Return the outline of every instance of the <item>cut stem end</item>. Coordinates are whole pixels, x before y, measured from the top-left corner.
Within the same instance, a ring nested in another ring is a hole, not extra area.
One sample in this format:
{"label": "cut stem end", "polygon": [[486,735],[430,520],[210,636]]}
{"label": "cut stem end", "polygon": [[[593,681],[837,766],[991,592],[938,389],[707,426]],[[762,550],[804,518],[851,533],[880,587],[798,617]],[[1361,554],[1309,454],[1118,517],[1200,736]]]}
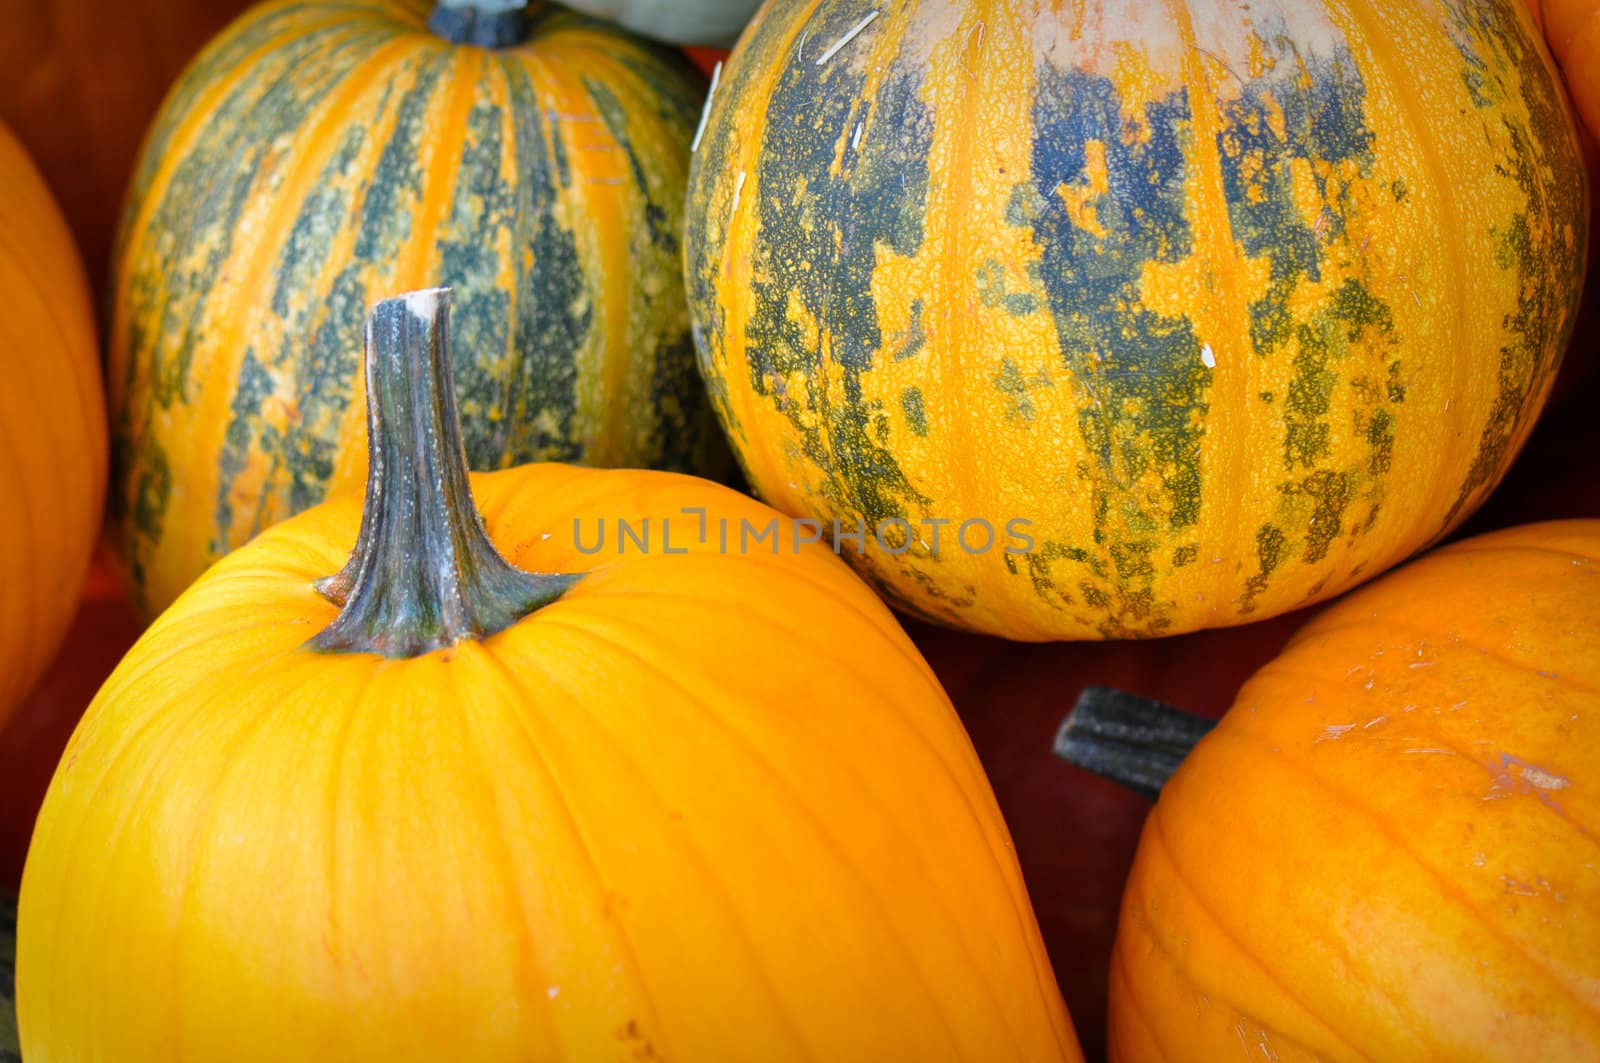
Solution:
{"label": "cut stem end", "polygon": [[1069,763],[1119,783],[1153,800],[1187,755],[1217,725],[1215,721],[1179,710],[1163,703],[1103,687],[1087,687],[1058,732],[1053,751]]}

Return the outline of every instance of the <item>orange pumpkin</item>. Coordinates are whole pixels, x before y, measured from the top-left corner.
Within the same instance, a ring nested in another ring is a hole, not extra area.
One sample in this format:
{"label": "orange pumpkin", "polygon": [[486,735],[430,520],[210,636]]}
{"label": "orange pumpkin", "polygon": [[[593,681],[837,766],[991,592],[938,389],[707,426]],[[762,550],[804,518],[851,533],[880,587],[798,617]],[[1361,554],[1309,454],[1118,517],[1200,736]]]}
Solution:
{"label": "orange pumpkin", "polygon": [[246,7],[248,0],[119,0],[114,4],[91,0],[0,0],[0,119],[10,123],[38,163],[59,200],[97,286],[106,268],[120,205],[140,141],[165,92],[192,55],[231,18]]}
{"label": "orange pumpkin", "polygon": [[[1447,546],[1325,611],[1242,688],[1232,710],[1167,781],[1147,822],[1125,895],[1112,970],[1110,1033],[1115,1060],[1326,1059],[1572,1060],[1600,1058],[1600,647],[1600,520],[1522,526]],[[1102,758],[1160,774],[1161,746],[1180,756],[1182,727],[1163,737],[1164,717],[1141,739],[1127,741],[1138,714],[1111,714],[1117,731],[1104,733],[1074,714],[1062,736],[1082,759]]]}
{"label": "orange pumpkin", "polygon": [[1560,66],[1575,104],[1591,133],[1600,133],[1600,0],[1527,0],[1543,29],[1551,50]]}
{"label": "orange pumpkin", "polygon": [[0,388],[0,632],[0,727],[52,658],[70,620],[87,567],[100,516],[106,473],[105,411],[90,296],[73,241],[46,186],[18,140],[0,124],[0,291],[5,292],[5,310],[0,315],[0,356],[6,367],[6,381]]}
{"label": "orange pumpkin", "polygon": [[[995,800],[943,690],[886,608],[832,553],[747,496],[684,475],[535,465],[468,478],[449,379],[448,325],[435,292],[380,303],[369,324],[370,475],[366,504],[343,497],[276,526],[217,564],[153,625],[107,682],[74,736],[41,811],[21,889],[17,986],[24,1055],[31,1059],[212,1063],[575,1059],[1080,1060]],[[596,521],[621,519],[653,545],[593,545]],[[745,551],[737,545],[746,524],[772,532]]]}

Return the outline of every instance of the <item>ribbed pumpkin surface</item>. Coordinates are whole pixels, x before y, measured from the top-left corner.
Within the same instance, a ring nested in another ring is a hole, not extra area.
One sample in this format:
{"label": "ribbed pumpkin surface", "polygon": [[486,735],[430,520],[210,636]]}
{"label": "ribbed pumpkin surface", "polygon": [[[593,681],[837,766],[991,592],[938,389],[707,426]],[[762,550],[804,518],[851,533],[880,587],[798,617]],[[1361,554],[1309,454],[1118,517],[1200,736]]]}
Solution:
{"label": "ribbed pumpkin surface", "polygon": [[[725,70],[692,174],[688,266],[697,342],[723,418],[754,484],[778,508],[855,526],[903,519],[885,529],[888,549],[842,542],[843,552],[906,608],[941,621],[1024,639],[1148,636],[1255,619],[1332,595],[1404,557],[1465,518],[1502,474],[1531,425],[1565,345],[1582,277],[1587,205],[1572,121],[1525,10],[1505,2],[1042,3],[1037,0],[916,0],[871,13],[855,2],[768,4]],[[998,538],[987,551],[981,525],[959,546],[955,532],[969,518],[988,521]],[[1030,520],[1031,551],[1024,541],[1003,534],[1012,519]]]}
{"label": "ribbed pumpkin surface", "polygon": [[13,134],[0,123],[0,339],[0,511],[0,727],[52,660],[74,612],[99,525],[106,473],[104,406],[92,309],[82,266],[69,232],[41,176]]}
{"label": "ribbed pumpkin surface", "polygon": [[[20,930],[19,1009],[28,1060],[189,1063],[529,1063],[539,1061],[1081,1061],[992,791],[943,690],[887,609],[833,557],[781,530],[770,552],[723,552],[717,527],[778,524],[771,510],[729,490],[669,474],[530,466],[473,478],[487,530],[507,558],[526,571],[590,573],[562,599],[496,635],[405,660],[311,651],[304,643],[338,612],[311,585],[344,564],[361,518],[357,498],[338,499],[274,528],[209,571],[132,649],[86,713],[48,795],[27,863]],[[579,547],[618,515],[653,531],[654,552]]]}
{"label": "ribbed pumpkin surface", "polygon": [[454,285],[456,370],[470,462],[478,469],[549,458],[601,465],[702,466],[719,443],[694,370],[680,275],[680,233],[688,148],[704,85],[679,56],[554,8],[535,13],[526,43],[500,52],[450,44],[425,30],[427,6],[414,0],[273,3],[256,8],[209,46],[171,94],[146,143],[120,239],[110,351],[114,418],[113,536],[146,608],[161,608],[216,558],[271,524],[363,479],[365,458],[360,354],[362,321],[370,303],[397,291],[440,284]]}
{"label": "ribbed pumpkin surface", "polygon": [[1600,1057],[1600,763],[1600,520],[1523,526],[1471,539],[1436,552],[1328,609],[1241,689],[1230,713],[1174,774],[1146,822],[1124,901],[1111,975],[1110,1032],[1113,1061],[1591,1060]]}

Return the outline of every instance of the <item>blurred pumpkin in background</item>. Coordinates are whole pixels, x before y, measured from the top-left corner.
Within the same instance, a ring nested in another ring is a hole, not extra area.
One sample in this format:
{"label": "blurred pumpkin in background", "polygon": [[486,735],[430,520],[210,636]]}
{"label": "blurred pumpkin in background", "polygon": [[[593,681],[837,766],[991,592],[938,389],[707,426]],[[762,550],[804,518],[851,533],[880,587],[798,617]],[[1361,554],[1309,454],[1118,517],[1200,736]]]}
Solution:
{"label": "blurred pumpkin in background", "polygon": [[1526,0],[1540,25],[1551,50],[1562,70],[1577,109],[1592,133],[1600,134],[1600,0]]}
{"label": "blurred pumpkin in background", "polygon": [[53,658],[72,616],[98,531],[106,479],[105,406],[90,297],[77,250],[46,185],[18,140],[0,123],[0,291],[5,292],[5,309],[0,315],[0,361],[6,368],[0,391],[0,728]]}

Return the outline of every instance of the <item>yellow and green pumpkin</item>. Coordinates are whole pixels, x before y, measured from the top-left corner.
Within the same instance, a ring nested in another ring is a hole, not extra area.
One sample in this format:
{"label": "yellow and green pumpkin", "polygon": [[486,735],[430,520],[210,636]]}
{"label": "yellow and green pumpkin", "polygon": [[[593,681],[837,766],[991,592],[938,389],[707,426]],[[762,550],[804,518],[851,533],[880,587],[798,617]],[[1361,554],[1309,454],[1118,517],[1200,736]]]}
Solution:
{"label": "yellow and green pumpkin", "polygon": [[112,536],[144,608],[161,609],[213,561],[269,525],[364,477],[361,321],[373,293],[448,283],[456,288],[457,372],[470,463],[484,470],[535,459],[717,471],[721,443],[694,367],[679,261],[688,152],[705,84],[680,55],[551,5],[430,8],[423,0],[297,0],[256,6],[207,47],[174,88],[146,141],[118,243],[110,350],[114,442]]}
{"label": "yellow and green pumpkin", "polygon": [[1499,479],[1534,421],[1567,341],[1583,276],[1588,208],[1572,115],[1526,10],[1510,0],[1168,3],[920,0],[874,9],[840,0],[768,5],[741,39],[714,95],[691,177],[686,261],[697,346],[721,416],[752,482],[775,507],[839,525],[838,548],[905,609],[941,622],[1026,640],[1141,637],[1240,623],[1328,597],[1400,560],[1464,520]]}

